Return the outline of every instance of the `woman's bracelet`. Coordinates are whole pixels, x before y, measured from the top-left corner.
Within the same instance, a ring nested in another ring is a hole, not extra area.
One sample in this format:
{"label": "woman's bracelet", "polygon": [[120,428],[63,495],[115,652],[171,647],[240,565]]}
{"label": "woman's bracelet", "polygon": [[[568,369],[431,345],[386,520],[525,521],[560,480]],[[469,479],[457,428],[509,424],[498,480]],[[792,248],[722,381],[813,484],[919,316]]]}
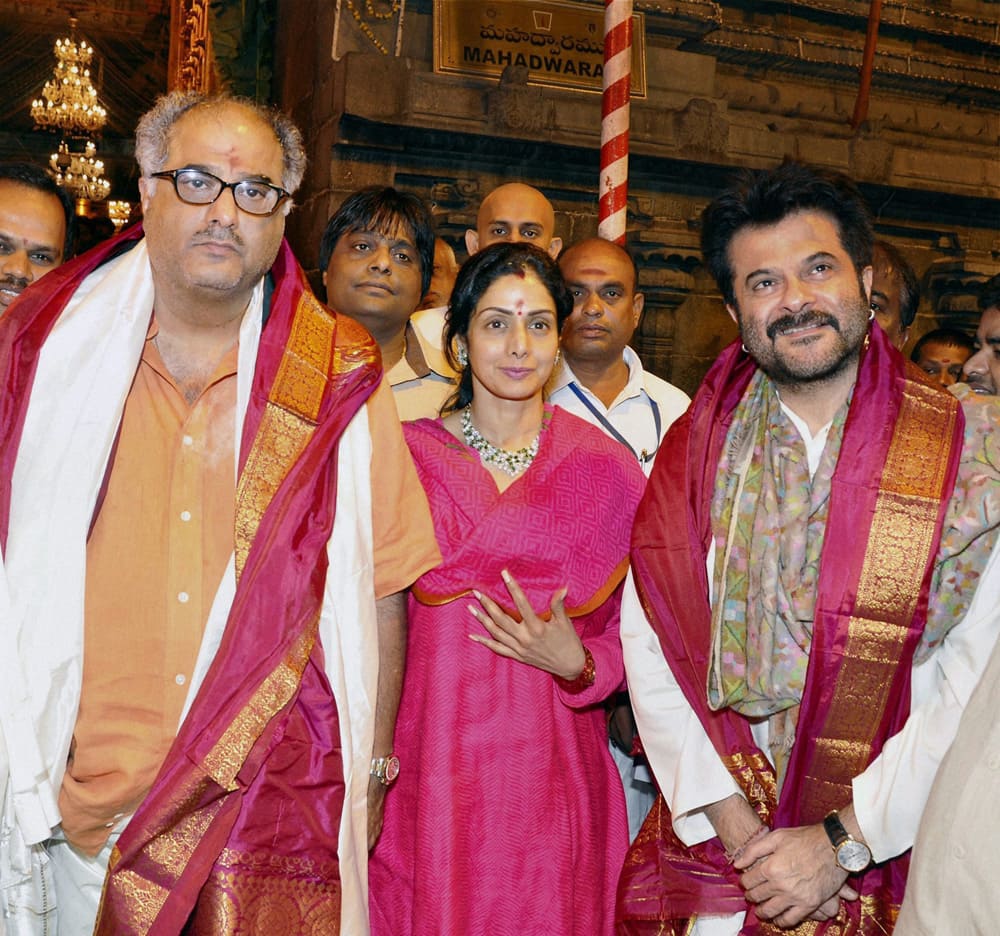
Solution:
{"label": "woman's bracelet", "polygon": [[563,690],[569,693],[579,693],[593,685],[595,681],[595,665],[593,657],[590,650],[584,644],[583,648],[585,656],[585,661],[583,669],[579,675],[573,680],[568,680],[558,676],[554,677],[557,679]]}

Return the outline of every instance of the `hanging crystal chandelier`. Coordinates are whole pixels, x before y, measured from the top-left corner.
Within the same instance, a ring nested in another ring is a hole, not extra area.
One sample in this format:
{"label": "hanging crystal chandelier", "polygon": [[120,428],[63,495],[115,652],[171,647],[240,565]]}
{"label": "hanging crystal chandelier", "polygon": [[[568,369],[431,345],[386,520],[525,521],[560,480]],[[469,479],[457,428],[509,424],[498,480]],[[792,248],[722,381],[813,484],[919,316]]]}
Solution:
{"label": "hanging crystal chandelier", "polygon": [[96,90],[91,82],[89,66],[95,49],[82,40],[78,43],[75,37],[76,18],[70,18],[70,37],[56,40],[54,52],[56,59],[54,74],[46,83],[42,91],[42,98],[32,101],[31,114],[37,127],[58,130],[65,134],[96,134],[103,128],[107,119],[107,112],[98,99]]}
{"label": "hanging crystal chandelier", "polygon": [[114,225],[116,232],[126,225],[131,215],[132,205],[128,200],[108,200],[108,215]]}
{"label": "hanging crystal chandelier", "polygon": [[107,112],[100,103],[91,80],[89,67],[95,50],[84,40],[77,41],[75,34],[77,19],[70,17],[70,37],[56,40],[54,51],[56,60],[53,76],[44,85],[42,97],[31,102],[31,114],[37,129],[47,129],[59,133],[61,137],[57,152],[50,156],[50,169],[57,182],[78,198],[101,201],[107,198],[110,192],[110,182],[104,178],[104,163],[96,157],[96,146],[90,138],[101,131],[107,120]]}
{"label": "hanging crystal chandelier", "polygon": [[94,201],[101,201],[107,198],[110,192],[110,183],[104,176],[104,162],[96,158],[96,147],[92,141],[87,141],[83,152],[72,152],[66,141],[62,139],[57,152],[50,157],[50,165],[57,183],[71,192],[78,198],[85,198]]}

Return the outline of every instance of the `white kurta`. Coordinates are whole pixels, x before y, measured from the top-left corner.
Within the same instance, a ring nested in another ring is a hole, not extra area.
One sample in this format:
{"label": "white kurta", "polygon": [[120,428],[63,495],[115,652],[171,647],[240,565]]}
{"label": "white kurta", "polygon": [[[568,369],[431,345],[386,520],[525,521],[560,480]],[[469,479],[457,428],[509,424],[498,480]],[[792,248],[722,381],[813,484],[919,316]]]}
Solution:
{"label": "white kurta", "polygon": [[1000,647],[998,643],[965,710],[955,738],[936,776],[915,843],[903,907],[894,932],[898,936],[936,936],[954,934],[987,936],[996,932],[1000,918],[1000,890],[997,886],[997,859],[1000,836],[1000,691]]}

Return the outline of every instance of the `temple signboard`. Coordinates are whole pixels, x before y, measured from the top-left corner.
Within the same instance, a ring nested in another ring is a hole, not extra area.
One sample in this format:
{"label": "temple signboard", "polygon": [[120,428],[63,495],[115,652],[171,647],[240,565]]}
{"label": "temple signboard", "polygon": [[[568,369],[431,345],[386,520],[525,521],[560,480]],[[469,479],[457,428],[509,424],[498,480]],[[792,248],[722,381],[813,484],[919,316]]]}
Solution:
{"label": "temple signboard", "polygon": [[[434,0],[434,72],[496,78],[510,65],[527,69],[528,83],[601,93],[604,68],[603,41],[604,7],[562,0]],[[645,98],[646,90],[644,19],[641,13],[633,13],[631,97]]]}

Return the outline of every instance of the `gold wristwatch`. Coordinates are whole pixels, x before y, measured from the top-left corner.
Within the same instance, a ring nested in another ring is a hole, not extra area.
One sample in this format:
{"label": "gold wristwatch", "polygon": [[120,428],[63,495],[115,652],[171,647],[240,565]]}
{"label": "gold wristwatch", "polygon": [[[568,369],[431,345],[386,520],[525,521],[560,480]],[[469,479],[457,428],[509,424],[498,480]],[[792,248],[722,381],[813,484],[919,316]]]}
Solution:
{"label": "gold wristwatch", "polygon": [[851,874],[857,874],[866,869],[872,862],[872,852],[866,844],[855,839],[848,833],[836,811],[832,811],[823,820],[824,827],[835,853],[836,861],[840,868]]}

